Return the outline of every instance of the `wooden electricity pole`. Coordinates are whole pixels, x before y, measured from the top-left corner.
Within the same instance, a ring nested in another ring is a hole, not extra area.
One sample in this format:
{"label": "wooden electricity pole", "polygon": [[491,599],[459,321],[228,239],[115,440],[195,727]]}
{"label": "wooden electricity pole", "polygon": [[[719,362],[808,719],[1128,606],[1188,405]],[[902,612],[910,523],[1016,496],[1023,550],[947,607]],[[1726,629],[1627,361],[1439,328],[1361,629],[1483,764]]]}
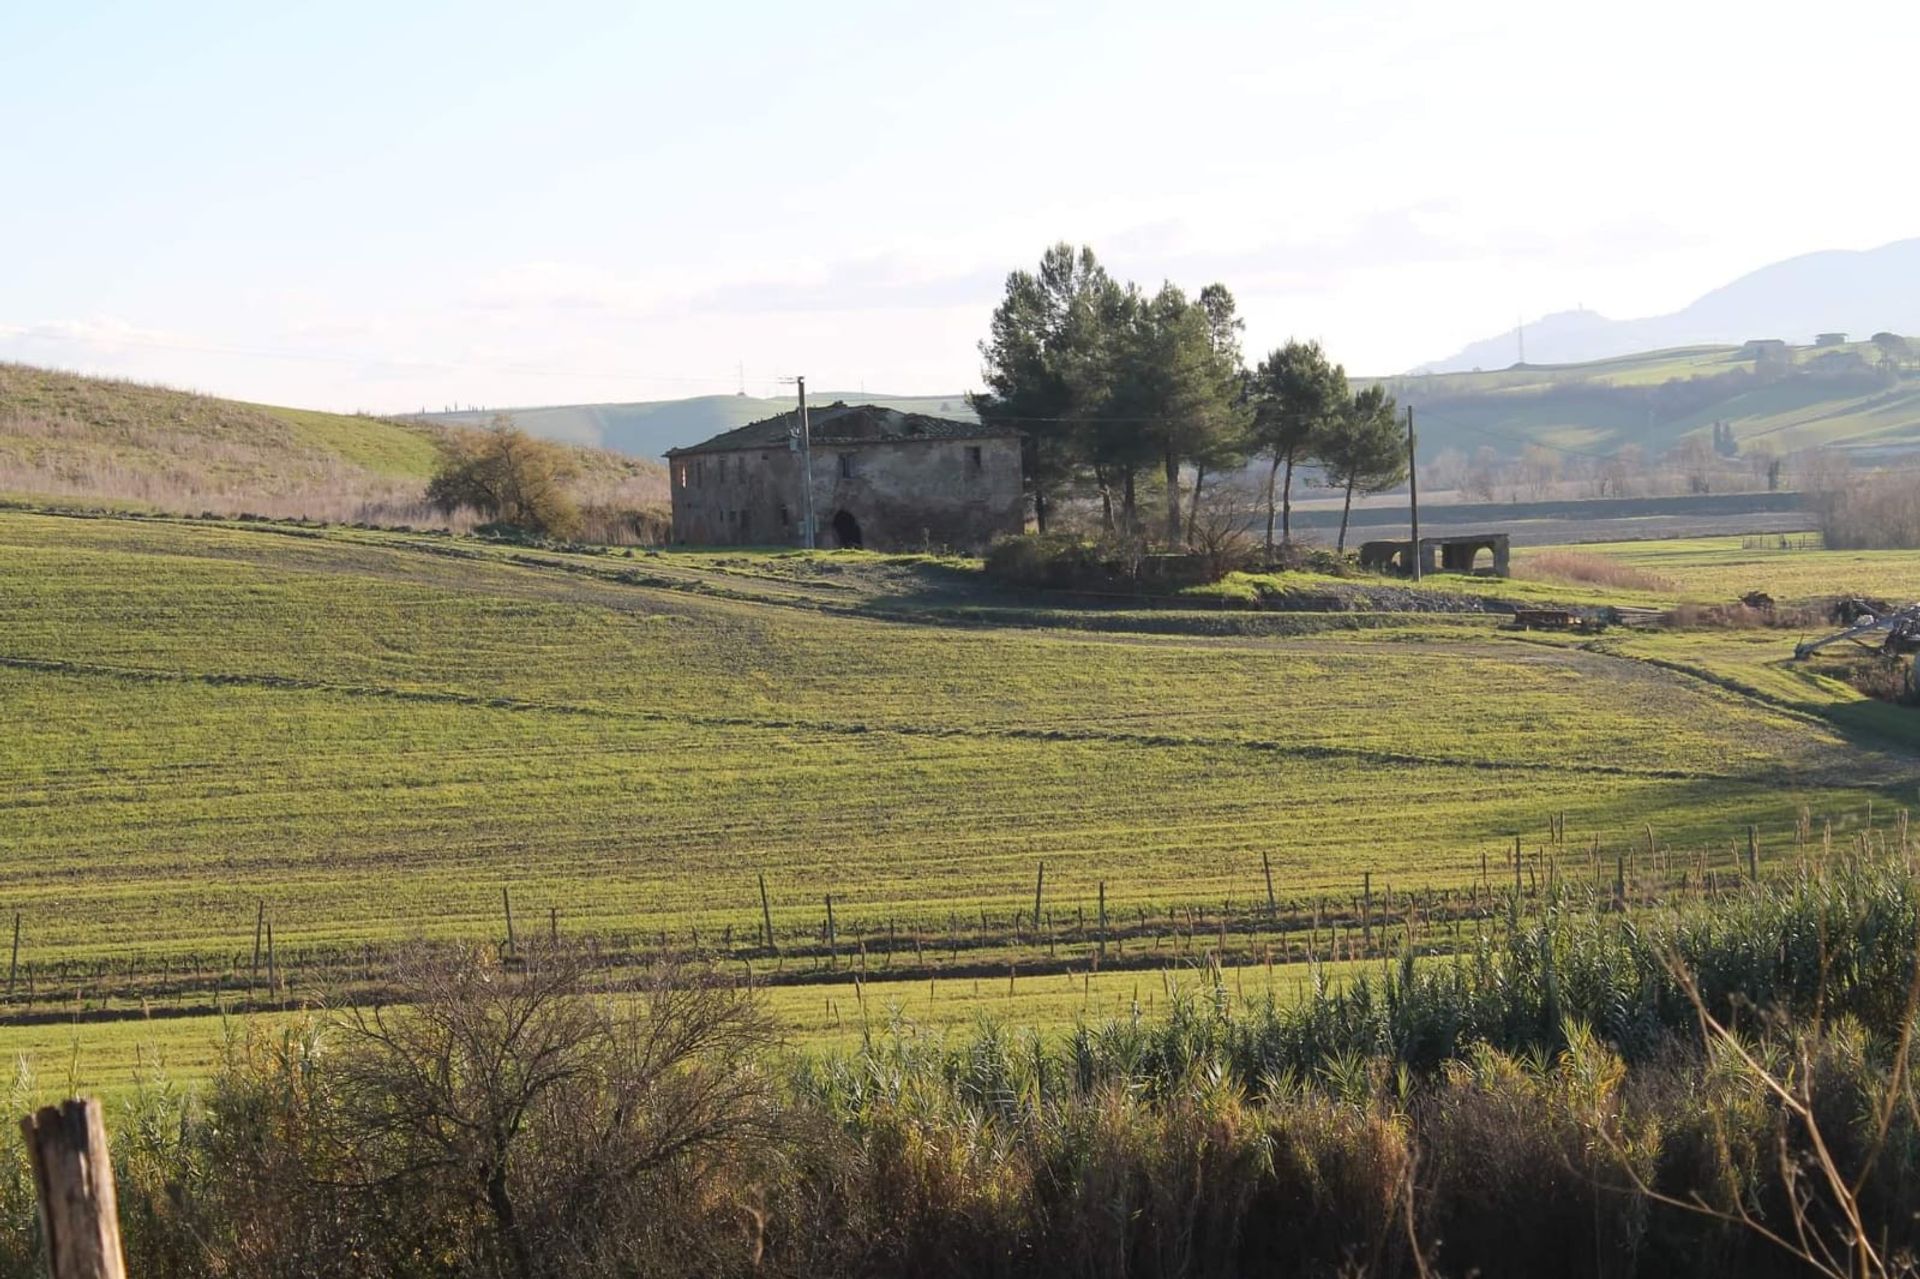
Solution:
{"label": "wooden electricity pole", "polygon": [[1418,582],[1422,579],[1422,561],[1418,515],[1417,466],[1413,407],[1409,404],[1407,408],[1407,454],[1409,467],[1411,556],[1413,581]]}

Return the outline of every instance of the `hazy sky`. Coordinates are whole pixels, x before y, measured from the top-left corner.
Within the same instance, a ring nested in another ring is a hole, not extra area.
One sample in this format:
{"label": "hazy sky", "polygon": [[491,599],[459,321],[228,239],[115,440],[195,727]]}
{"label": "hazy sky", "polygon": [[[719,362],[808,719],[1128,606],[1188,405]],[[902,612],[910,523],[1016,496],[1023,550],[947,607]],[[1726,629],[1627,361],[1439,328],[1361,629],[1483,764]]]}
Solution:
{"label": "hazy sky", "polygon": [[978,385],[977,345],[1005,277],[1059,238],[1092,244],[1117,272],[1147,284],[1227,282],[1241,303],[1250,351],[1313,335],[1356,371],[1397,371],[1539,314],[1582,304],[1621,317],[1669,311],[1749,268],[1815,248],[1861,248],[1920,234],[1920,175],[1911,162],[1920,4],[1618,3],[1081,4],[721,3],[106,3],[0,0],[0,358],[120,373],[261,401],[382,410],[675,397],[736,389],[773,394],[778,375],[804,371],[815,388],[934,393]]}

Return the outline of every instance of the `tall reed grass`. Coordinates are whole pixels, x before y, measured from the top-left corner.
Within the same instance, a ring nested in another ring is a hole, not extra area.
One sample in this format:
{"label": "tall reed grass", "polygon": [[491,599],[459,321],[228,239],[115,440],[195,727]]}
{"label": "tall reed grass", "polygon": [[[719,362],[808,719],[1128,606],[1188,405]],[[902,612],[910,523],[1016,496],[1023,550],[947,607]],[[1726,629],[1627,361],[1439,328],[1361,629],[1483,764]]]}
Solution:
{"label": "tall reed grass", "polygon": [[[521,1203],[542,1203],[536,1177],[565,1166],[569,1196],[595,1195],[604,1213],[565,1209],[574,1234],[523,1221],[540,1245],[513,1262],[487,1219],[428,1168],[410,1193],[360,1181],[324,1135],[341,1114],[340,1029],[325,1019],[241,1046],[201,1097],[154,1083],[116,1119],[116,1154],[135,1272],[192,1275],[342,1274],[1040,1276],[1805,1274],[1815,1246],[1845,1248],[1851,1220],[1885,1264],[1834,1273],[1907,1274],[1920,1239],[1920,1129],[1911,1102],[1920,1077],[1909,1053],[1920,898],[1906,852],[1839,859],[1721,898],[1632,914],[1556,901],[1540,918],[1499,921],[1461,956],[1406,954],[1345,985],[1318,984],[1296,1003],[1231,997],[1217,971],[1197,970],[1160,1014],[1081,1024],[1060,1036],[988,1022],[952,1041],[896,1019],[851,1053],[764,1064],[778,1084],[764,1139],[649,1174],[639,1195],[621,1170],[562,1159],[582,1106],[530,1106],[526,1159],[502,1146]],[[0,1165],[0,1276],[30,1273],[32,1228],[16,1142]],[[557,1075],[552,1101],[612,1091],[645,1110],[644,1090]],[[1847,1195],[1825,1192],[1814,1166],[1831,1164]],[[363,1056],[346,1091],[364,1097],[369,1078]],[[618,1053],[595,1069],[620,1075]]]}

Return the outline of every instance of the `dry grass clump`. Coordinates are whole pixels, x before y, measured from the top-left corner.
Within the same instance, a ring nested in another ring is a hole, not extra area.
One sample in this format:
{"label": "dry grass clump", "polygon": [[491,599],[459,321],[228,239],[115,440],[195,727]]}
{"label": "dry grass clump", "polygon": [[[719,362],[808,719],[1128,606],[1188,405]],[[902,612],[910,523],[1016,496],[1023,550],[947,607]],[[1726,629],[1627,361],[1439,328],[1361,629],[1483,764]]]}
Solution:
{"label": "dry grass clump", "polygon": [[1605,556],[1571,551],[1548,551],[1524,558],[1516,567],[1516,575],[1524,578],[1596,585],[1655,593],[1669,593],[1676,589],[1675,583],[1664,577]]}

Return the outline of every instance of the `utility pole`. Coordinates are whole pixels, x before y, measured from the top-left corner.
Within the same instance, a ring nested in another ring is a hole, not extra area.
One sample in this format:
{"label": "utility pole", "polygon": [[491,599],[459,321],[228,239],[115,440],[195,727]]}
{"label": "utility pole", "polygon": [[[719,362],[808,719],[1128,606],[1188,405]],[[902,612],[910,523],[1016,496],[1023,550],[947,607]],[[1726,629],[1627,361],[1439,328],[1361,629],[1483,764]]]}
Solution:
{"label": "utility pole", "polygon": [[1407,450],[1409,470],[1410,502],[1410,520],[1412,575],[1415,583],[1422,579],[1422,558],[1418,518],[1417,466],[1413,408],[1410,403],[1407,407]]}
{"label": "utility pole", "polygon": [[810,427],[806,401],[804,376],[797,376],[791,379],[797,386],[799,427],[798,445],[801,456],[803,522],[804,526],[803,545],[809,551],[816,548],[816,539],[810,441]]}

